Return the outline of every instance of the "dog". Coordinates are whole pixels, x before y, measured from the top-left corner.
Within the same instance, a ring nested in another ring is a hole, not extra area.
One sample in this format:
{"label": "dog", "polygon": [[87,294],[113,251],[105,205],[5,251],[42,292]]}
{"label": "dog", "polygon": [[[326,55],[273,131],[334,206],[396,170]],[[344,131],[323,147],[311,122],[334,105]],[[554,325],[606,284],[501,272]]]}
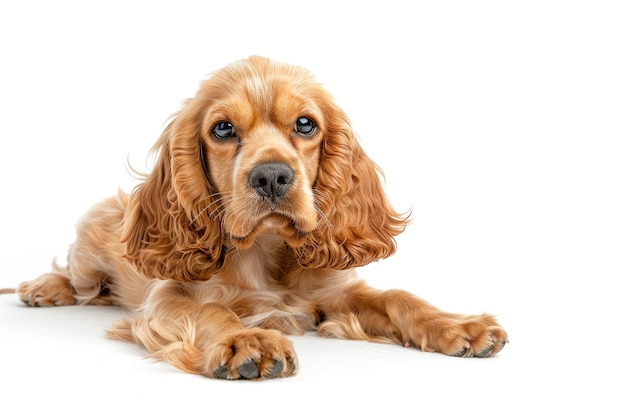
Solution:
{"label": "dog", "polygon": [[322,336],[393,343],[460,357],[492,357],[508,343],[507,334],[492,315],[463,315],[446,313],[404,290],[375,290],[357,277],[354,269],[390,256],[396,251],[395,237],[406,229],[411,214],[396,212],[384,193],[380,178],[382,171],[362,150],[347,116],[308,70],[255,55],[220,69],[203,81],[198,91],[169,122],[153,148],[157,157],[153,168],[130,194],[122,192],[94,206],[78,223],[76,239],[69,251],[67,266],[20,285],[16,290],[21,300],[29,306],[53,306],[83,304],[122,306],[128,313],[107,331],[109,337],[142,345],[154,358],[167,362],[183,371],[212,378],[261,380],[295,375],[300,367],[292,342],[285,336],[315,331]]}

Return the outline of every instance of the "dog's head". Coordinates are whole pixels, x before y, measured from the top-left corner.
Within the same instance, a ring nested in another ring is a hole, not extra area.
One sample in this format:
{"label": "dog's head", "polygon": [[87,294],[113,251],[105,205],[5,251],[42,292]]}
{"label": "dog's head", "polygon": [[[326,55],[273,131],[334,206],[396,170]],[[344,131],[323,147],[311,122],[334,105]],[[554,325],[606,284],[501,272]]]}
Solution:
{"label": "dog's head", "polygon": [[132,194],[123,232],[128,258],[149,277],[183,280],[207,279],[220,267],[229,248],[245,249],[254,244],[260,233],[273,233],[281,236],[301,267],[344,269],[363,265],[388,256],[395,251],[394,237],[406,227],[407,218],[393,211],[382,189],[379,169],[362,150],[346,116],[320,84],[304,69],[255,56],[223,68],[204,81],[195,97],[187,101],[165,130],[155,147],[160,155],[155,168]]}

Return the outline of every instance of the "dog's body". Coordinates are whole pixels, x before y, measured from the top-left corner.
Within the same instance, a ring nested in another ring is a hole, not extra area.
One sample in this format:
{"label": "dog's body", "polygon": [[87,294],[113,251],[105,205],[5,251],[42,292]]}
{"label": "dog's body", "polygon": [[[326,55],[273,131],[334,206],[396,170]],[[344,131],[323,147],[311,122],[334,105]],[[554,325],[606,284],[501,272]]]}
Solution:
{"label": "dog's body", "polygon": [[395,213],[382,190],[377,168],[359,146],[347,118],[317,82],[305,70],[254,56],[223,69],[207,79],[165,130],[155,147],[160,155],[155,167],[130,196],[122,192],[94,207],[79,223],[77,237],[68,257],[68,267],[23,284],[17,289],[21,299],[29,305],[45,306],[81,303],[121,305],[130,311],[125,318],[115,323],[108,335],[145,346],[153,357],[165,360],[185,371],[218,378],[264,379],[295,374],[299,364],[291,342],[282,335],[314,330],[325,336],[377,341],[389,341],[456,356],[490,356],[500,351],[508,340],[505,332],[490,315],[463,316],[444,312],[401,290],[382,291],[371,288],[357,278],[353,268],[390,256],[395,250],[394,237],[405,229],[408,217]]}

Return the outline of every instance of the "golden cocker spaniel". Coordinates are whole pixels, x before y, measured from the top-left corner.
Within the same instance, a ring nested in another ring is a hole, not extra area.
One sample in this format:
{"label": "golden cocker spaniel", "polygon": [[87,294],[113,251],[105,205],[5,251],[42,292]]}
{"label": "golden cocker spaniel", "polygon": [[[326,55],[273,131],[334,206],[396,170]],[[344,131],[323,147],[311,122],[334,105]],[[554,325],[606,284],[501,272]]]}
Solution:
{"label": "golden cocker spaniel", "polygon": [[507,334],[491,315],[462,315],[446,313],[402,290],[375,290],[357,278],[354,269],[395,253],[395,237],[407,226],[407,216],[396,212],[387,200],[379,178],[380,170],[359,146],[348,117],[305,69],[254,56],[219,70],[202,83],[195,97],[188,100],[168,125],[154,147],[159,157],[155,166],[131,195],[121,192],[93,207],[80,223],[65,267],[18,286],[17,293],[30,306],[49,306],[81,303],[123,306],[129,314],[113,324],[108,336],[145,346],[152,357],[169,362],[183,371],[224,379],[264,379],[295,375],[299,363],[291,341],[282,334],[301,334],[312,329],[324,336],[396,343],[455,356],[486,357],[498,353],[507,342]]}

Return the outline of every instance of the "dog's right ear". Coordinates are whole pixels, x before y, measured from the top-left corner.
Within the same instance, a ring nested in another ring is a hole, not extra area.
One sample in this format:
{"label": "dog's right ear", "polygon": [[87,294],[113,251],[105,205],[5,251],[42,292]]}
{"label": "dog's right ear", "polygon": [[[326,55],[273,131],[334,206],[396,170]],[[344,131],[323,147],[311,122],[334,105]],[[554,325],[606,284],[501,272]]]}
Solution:
{"label": "dog's right ear", "polygon": [[121,239],[126,246],[126,256],[147,278],[171,279],[180,281],[207,280],[222,266],[225,253],[218,210],[211,210],[216,193],[212,189],[206,169],[208,161],[203,151],[202,139],[198,131],[198,122],[201,112],[200,106],[190,99],[181,111],[169,124],[153,148],[159,154],[156,166],[132,192],[124,220]]}

